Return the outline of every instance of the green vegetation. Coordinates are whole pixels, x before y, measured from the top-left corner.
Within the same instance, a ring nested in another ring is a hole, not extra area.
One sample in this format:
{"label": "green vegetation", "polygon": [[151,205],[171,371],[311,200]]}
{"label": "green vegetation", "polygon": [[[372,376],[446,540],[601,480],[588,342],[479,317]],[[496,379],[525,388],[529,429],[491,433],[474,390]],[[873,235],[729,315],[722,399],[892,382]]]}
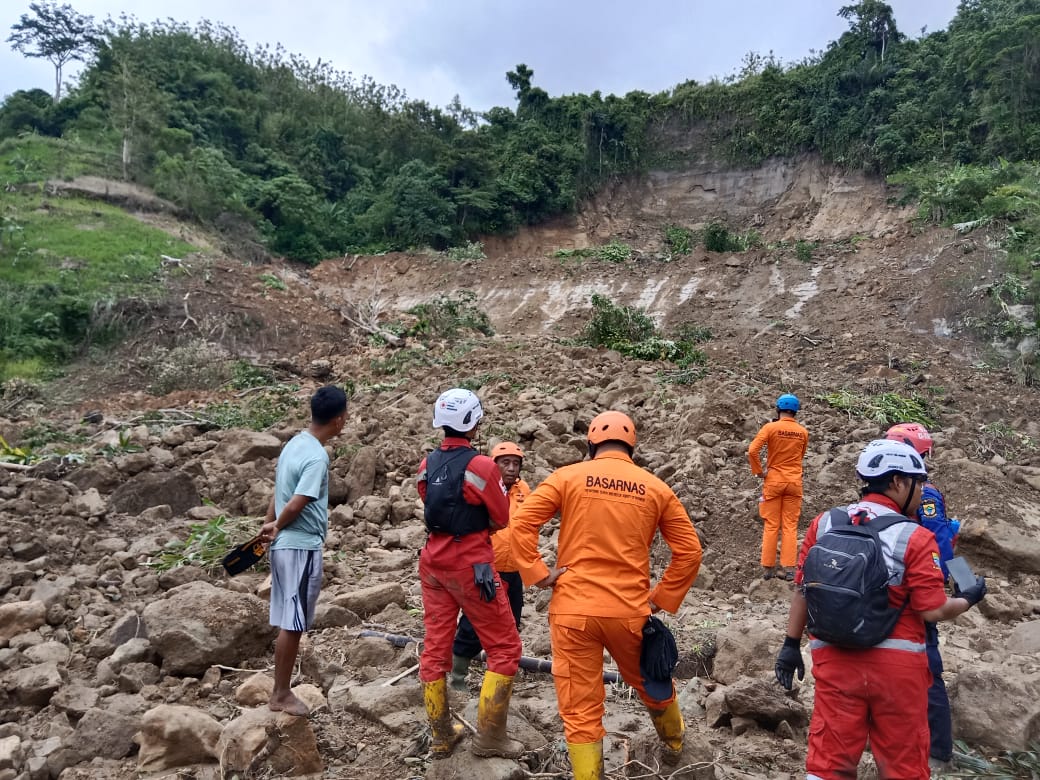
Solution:
{"label": "green vegetation", "polygon": [[1016,461],[1035,452],[1040,448],[1040,444],[1025,433],[1016,430],[1004,421],[998,421],[981,426],[979,430],[980,434],[976,448],[976,454],[983,459],[988,459],[996,455],[1011,461]]}
{"label": "green vegetation", "polygon": [[666,226],[664,231],[666,244],[669,248],[671,253],[677,255],[689,255],[692,251],[694,236],[693,232],[688,229],[674,225]]}
{"label": "green vegetation", "polygon": [[[1033,323],[1007,330],[1009,299],[999,292],[989,301],[998,320],[982,317],[978,326],[1008,338],[1029,336],[1039,324],[1037,166],[1028,161],[1040,146],[1040,79],[1034,42],[1040,37],[1038,0],[973,0],[961,3],[948,29],[909,38],[899,30],[892,8],[879,0],[862,0],[839,9],[849,28],[825,49],[793,64],[750,52],[737,73],[702,84],[690,80],[657,94],[551,96],[534,82],[534,72],[522,63],[504,75],[515,93],[515,104],[478,115],[456,101],[443,109],[406,97],[400,90],[268,47],[249,48],[234,30],[217,23],[139,22],[130,16],[101,23],[54,3],[34,3],[11,29],[17,50],[50,61],[58,78],[65,63],[81,57],[88,65],[68,94],[20,89],[0,106],[0,353],[6,367],[18,360],[20,372],[36,372],[120,331],[126,296],[147,297],[158,251],[181,257],[189,248],[160,235],[111,236],[129,229],[99,206],[28,191],[46,178],[95,173],[148,185],[202,222],[228,228],[236,239],[263,243],[270,252],[308,263],[349,251],[377,252],[428,246],[453,258],[479,260],[476,236],[505,232],[567,212],[617,175],[685,164],[708,151],[744,167],[772,157],[816,152],[837,165],[887,174],[896,172],[931,220],[963,227],[989,225],[1003,232],[1010,267],[1029,291],[1018,305],[1033,306]],[[736,233],[716,222],[699,236],[711,252],[745,251],[761,244],[755,230]],[[586,255],[612,263],[630,260],[633,248],[617,240]],[[672,225],[664,235],[672,256],[688,252],[696,236]],[[65,262],[85,264],[85,289],[60,283]],[[813,247],[799,241],[794,253],[808,263]],[[698,139],[676,152],[675,137]]]}
{"label": "green vegetation", "polygon": [[414,306],[406,312],[417,318],[417,322],[405,331],[404,335],[430,339],[449,339],[457,337],[459,333],[466,330],[475,331],[486,336],[495,335],[487,314],[476,306],[476,294],[470,290],[462,290],[457,296],[443,295],[431,301]]}
{"label": "green vegetation", "polygon": [[592,346],[603,347],[615,350],[626,356],[641,360],[665,360],[676,364],[681,368],[703,365],[706,361],[706,355],[695,346],[711,336],[706,329],[690,326],[682,330],[674,340],[662,336],[653,320],[640,308],[619,305],[600,295],[593,295],[591,301],[593,309],[592,317],[585,327],[582,341]]}
{"label": "green vegetation", "polygon": [[[232,547],[253,537],[259,529],[256,518],[242,517],[231,517],[221,514],[205,523],[190,524],[188,539],[171,541],[163,548],[153,553],[146,565],[160,572],[187,565],[198,566],[210,573],[219,572],[223,558]],[[267,567],[264,559],[257,567]]]}
{"label": "green vegetation", "polygon": [[706,250],[713,252],[743,252],[762,245],[761,237],[756,230],[751,229],[739,234],[734,234],[730,232],[726,225],[719,222],[712,222],[704,230],[703,238]]}
{"label": "green vegetation", "polygon": [[200,419],[222,429],[237,428],[262,431],[292,416],[303,414],[303,406],[296,395],[300,387],[293,385],[278,385],[269,389],[248,395],[235,401],[224,401],[207,404],[198,415]]}
{"label": "green vegetation", "polygon": [[795,243],[795,252],[796,256],[801,262],[810,263],[812,260],[816,246],[815,242],[800,240]]}
{"label": "green vegetation", "polygon": [[272,47],[249,48],[233,29],[206,21],[195,27],[172,21],[143,24],[127,17],[97,25],[71,10],[77,33],[61,51],[45,20],[28,13],[14,28],[26,55],[47,57],[59,69],[64,57],[84,57],[88,65],[74,88],[57,102],[43,90],[16,91],[0,106],[0,140],[25,132],[71,140],[104,151],[103,167],[150,186],[206,222],[228,213],[246,219],[273,251],[307,262],[352,250],[402,249],[427,245],[440,249],[566,212],[612,177],[654,166],[681,164],[701,148],[677,153],[669,139],[695,128],[703,145],[735,163],[752,166],[770,156],[816,151],[837,164],[887,173],[933,160],[982,164],[998,158],[1027,160],[1040,146],[1040,91],[1034,44],[1040,32],[1036,0],[975,0],[961,4],[948,29],[910,38],[899,30],[889,4],[865,0],[841,8],[849,28],[825,49],[791,65],[751,52],[734,75],[702,84],[689,80],[666,92],[551,96],[534,82],[534,72],[522,63],[506,74],[517,102],[479,115],[456,102],[443,109],[405,97],[399,89],[352,76]]}
{"label": "green vegetation", "polygon": [[284,281],[274,274],[269,273],[265,273],[258,276],[259,280],[263,285],[265,290],[287,291],[287,287]]}
{"label": "green vegetation", "polygon": [[905,395],[895,392],[887,392],[871,395],[860,394],[844,389],[837,392],[818,396],[818,400],[826,402],[829,406],[846,412],[850,418],[859,418],[876,422],[880,426],[887,426],[900,422],[916,422],[929,427],[936,426],[936,421],[928,399],[916,393]]}
{"label": "green vegetation", "polygon": [[90,344],[104,343],[121,333],[131,317],[129,301],[156,298],[160,291],[162,254],[181,256],[192,251],[192,247],[140,222],[118,208],[86,200],[6,192],[0,199],[0,376],[41,375],[48,365],[59,364]]}
{"label": "green vegetation", "polygon": [[632,246],[614,239],[607,244],[597,247],[577,249],[562,249],[554,251],[553,256],[560,259],[579,258],[590,258],[606,262],[621,263],[630,259],[633,253]]}
{"label": "green vegetation", "polygon": [[944,775],[953,778],[978,778],[988,780],[1040,780],[1040,744],[1032,744],[1027,751],[1004,751],[995,756],[985,757],[965,744],[962,740],[955,740],[956,750],[954,754],[954,770]]}
{"label": "green vegetation", "polygon": [[[952,226],[964,234],[987,225],[1001,237],[1001,248],[1007,252],[1007,273],[988,289],[984,312],[967,320],[966,324],[983,337],[1017,342],[1027,337],[1040,335],[1040,163],[1011,163],[1002,159],[991,165],[942,164],[936,163],[911,167],[890,177],[891,181],[902,186],[907,200],[920,203],[919,216],[920,221]],[[1038,379],[1035,354],[1027,357],[1030,363],[1024,367],[1027,382]],[[1027,318],[1012,312],[1009,306],[1025,305],[1031,313]]]}
{"label": "green vegetation", "polygon": [[486,259],[483,244],[478,241],[471,241],[459,246],[451,247],[445,252],[448,258],[455,261],[474,260],[481,260]]}

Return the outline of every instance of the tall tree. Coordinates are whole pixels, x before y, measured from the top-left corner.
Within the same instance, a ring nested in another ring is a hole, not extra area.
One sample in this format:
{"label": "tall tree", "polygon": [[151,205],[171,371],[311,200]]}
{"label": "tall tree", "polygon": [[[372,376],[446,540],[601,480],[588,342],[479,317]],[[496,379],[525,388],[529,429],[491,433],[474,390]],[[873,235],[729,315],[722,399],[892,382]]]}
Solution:
{"label": "tall tree", "polygon": [[61,98],[61,78],[64,65],[73,60],[83,61],[96,44],[96,33],[92,16],[79,14],[68,4],[59,5],[51,0],[30,3],[30,9],[34,15],[22,14],[19,22],[11,26],[12,33],[7,39],[14,49],[29,57],[46,59],[55,67],[55,103]]}

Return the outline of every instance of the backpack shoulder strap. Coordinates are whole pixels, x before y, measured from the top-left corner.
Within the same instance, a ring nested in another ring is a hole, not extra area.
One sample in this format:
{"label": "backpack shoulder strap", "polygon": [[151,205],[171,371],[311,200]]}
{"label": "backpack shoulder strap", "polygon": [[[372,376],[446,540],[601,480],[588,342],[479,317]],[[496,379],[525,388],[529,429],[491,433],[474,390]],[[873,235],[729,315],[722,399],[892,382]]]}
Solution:
{"label": "backpack shoulder strap", "polygon": [[841,507],[832,507],[827,513],[828,527],[824,530],[828,531],[836,527],[852,525],[851,519],[847,511]]}
{"label": "backpack shoulder strap", "polygon": [[886,529],[894,525],[901,523],[910,523],[915,522],[905,516],[895,513],[882,515],[877,517],[865,524],[879,534]]}

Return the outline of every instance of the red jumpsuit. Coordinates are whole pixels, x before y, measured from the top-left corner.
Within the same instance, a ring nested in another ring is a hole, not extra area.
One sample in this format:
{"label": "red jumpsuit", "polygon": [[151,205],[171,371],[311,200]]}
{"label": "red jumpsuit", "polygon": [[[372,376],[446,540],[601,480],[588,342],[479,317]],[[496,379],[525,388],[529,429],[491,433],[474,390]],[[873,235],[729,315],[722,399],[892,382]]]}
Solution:
{"label": "red jumpsuit", "polygon": [[[504,588],[496,571],[496,596],[491,602],[484,601],[474,581],[473,565],[481,563],[493,564],[494,556],[489,530],[458,536],[442,533],[430,533],[420,555],[419,568],[424,609],[425,640],[420,660],[419,678],[423,682],[431,682],[444,677],[452,668],[452,645],[460,610],[464,610],[474,628],[487,655],[487,668],[492,672],[512,677],[517,671],[521,654],[521,643]],[[491,458],[478,454],[467,465],[463,483],[463,498],[469,504],[486,506],[492,524],[505,528],[509,523],[509,503],[498,467]],[[467,439],[446,437],[441,446],[442,450],[471,446]],[[419,467],[418,491],[424,502],[426,497],[426,458]]]}
{"label": "red jumpsuit", "polygon": [[[844,649],[811,638],[815,699],[808,741],[807,778],[822,780],[856,780],[857,766],[868,739],[882,780],[929,780],[929,735],[927,693],[931,680],[926,653],[925,628],[920,613],[939,608],[947,601],[934,534],[921,527],[898,524],[880,532],[890,572],[905,566],[899,585],[889,587],[889,603],[897,608],[910,599],[890,636],[881,645],[865,650]],[[900,512],[898,506],[886,496],[868,493],[862,500],[848,507],[849,516],[865,511],[869,517]],[[799,553],[796,583],[802,583],[804,561],[809,549],[816,543],[819,525],[825,513],[813,519]],[[904,543],[905,553],[898,555]]]}
{"label": "red jumpsuit", "polygon": [[[687,513],[671,489],[658,478],[637,466],[623,453],[608,451],[591,460],[560,468],[539,485],[518,508],[512,519],[512,552],[525,585],[534,584],[549,575],[538,549],[539,528],[559,512],[561,518],[555,566],[568,568],[555,582],[549,608],[554,680],[567,743],[599,742],[606,733],[603,727],[605,692],[602,676],[604,647],[608,650],[625,682],[634,688],[647,706],[661,711],[674,700],[674,693],[663,702],[649,697],[643,687],[639,664],[643,625],[651,611],[649,601],[670,612],[677,610],[696,576],[702,556],[699,540]],[[671,549],[673,557],[657,585],[651,591],[649,549],[658,529]]]}
{"label": "red jumpsuit", "polygon": [[808,442],[808,431],[792,418],[782,417],[761,427],[748,449],[751,472],[757,476],[763,472],[759,455],[762,448],[766,448],[766,474],[759,509],[764,524],[760,562],[763,567],[772,568],[776,562],[778,536],[781,540],[780,564],[788,568],[795,566],[797,551],[797,529],[802,503],[802,465]]}

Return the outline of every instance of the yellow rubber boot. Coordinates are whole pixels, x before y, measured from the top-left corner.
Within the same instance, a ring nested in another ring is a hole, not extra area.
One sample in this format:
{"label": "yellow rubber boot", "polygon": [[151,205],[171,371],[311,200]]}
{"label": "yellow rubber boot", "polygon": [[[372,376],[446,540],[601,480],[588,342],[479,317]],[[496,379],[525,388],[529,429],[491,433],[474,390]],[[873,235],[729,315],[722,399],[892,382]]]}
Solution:
{"label": "yellow rubber boot", "polygon": [[656,730],[663,744],[661,759],[663,763],[673,766],[679,762],[683,747],[683,737],[685,730],[685,725],[677,699],[673,701],[665,710],[648,710]]}
{"label": "yellow rubber boot", "polygon": [[463,725],[453,722],[447,695],[447,687],[445,677],[434,681],[423,683],[424,703],[430,726],[431,734],[430,751],[434,759],[443,758],[449,756],[463,735]]}
{"label": "yellow rubber boot", "polygon": [[514,678],[487,670],[484,676],[479,698],[477,720],[477,733],[473,740],[471,749],[474,755],[481,757],[489,757],[518,758],[526,749],[521,742],[509,738],[506,733],[508,709]]}
{"label": "yellow rubber boot", "polygon": [[573,772],[574,780],[604,780],[604,769],[602,741],[588,743],[568,743],[567,746]]}

